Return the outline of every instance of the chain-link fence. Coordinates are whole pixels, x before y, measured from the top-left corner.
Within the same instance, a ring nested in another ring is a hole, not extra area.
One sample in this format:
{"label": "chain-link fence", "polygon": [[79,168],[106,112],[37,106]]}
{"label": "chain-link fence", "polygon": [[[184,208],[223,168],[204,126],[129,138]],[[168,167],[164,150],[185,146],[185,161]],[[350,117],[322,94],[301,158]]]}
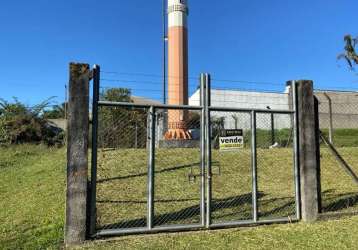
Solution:
{"label": "chain-link fence", "polygon": [[[217,224],[253,220],[256,212],[253,207],[257,206],[257,220],[272,220],[286,218],[294,220],[297,216],[296,204],[293,138],[294,134],[292,114],[265,113],[256,113],[254,125],[252,121],[253,113],[241,111],[213,111],[211,115],[212,137],[212,204],[211,210],[213,223]],[[219,139],[222,132],[229,130],[241,130],[243,134],[243,143],[240,149],[224,150],[220,147]],[[253,147],[253,136],[255,136],[255,146]],[[254,192],[256,192],[257,204],[255,202]],[[257,161],[256,165],[252,161]]]}
{"label": "chain-link fence", "polygon": [[292,114],[257,114],[257,161],[259,201],[258,206],[259,216],[264,219],[285,218],[295,218],[296,212],[295,193],[294,158],[293,139]]}
{"label": "chain-link fence", "polygon": [[97,212],[97,227],[100,229],[146,227],[147,203],[147,168],[148,156],[147,149],[147,123],[148,109],[131,109],[123,107],[100,107],[98,117],[98,153],[97,176],[97,198],[96,202]]}
{"label": "chain-link fence", "polygon": [[349,212],[358,212],[358,181],[354,179],[354,175],[358,176],[358,93],[354,92],[324,91],[317,91],[316,96],[319,101],[319,115],[320,129],[322,133],[320,153],[321,153],[321,178],[322,200],[322,212],[338,212],[342,213]]}
{"label": "chain-link fence", "polygon": [[[252,174],[251,151],[251,118],[250,113],[245,112],[234,112],[217,111],[211,112],[212,140],[212,161],[211,165],[213,177],[212,178],[212,206],[211,210],[213,223],[219,223],[231,221],[248,220],[253,219],[252,214]],[[242,148],[238,150],[220,150],[219,139],[222,131],[229,129],[242,129],[244,140]]]}
{"label": "chain-link fence", "polygon": [[[150,120],[151,113],[149,108],[137,108],[129,106],[101,106],[98,113],[97,164],[97,173],[96,220],[97,230],[143,228],[147,226],[148,206],[148,174],[149,146],[151,139],[155,141],[154,169],[154,178],[153,182],[154,190],[154,226],[162,226],[190,224],[199,224],[201,219],[200,210],[201,199],[203,190],[201,185],[203,176],[201,154],[201,110],[179,110],[155,109],[155,137],[150,139]],[[170,131],[181,131],[181,129],[168,129],[168,121],[179,115],[186,115],[187,119],[184,125],[190,140],[170,140],[166,139]]]}
{"label": "chain-link fence", "polygon": [[[155,138],[156,142],[155,158],[154,187],[154,226],[164,226],[182,224],[199,224],[201,220],[200,213],[201,189],[202,178],[201,159],[201,118],[202,112],[197,110],[165,109],[156,109],[155,115],[156,119],[156,134]],[[185,140],[169,140],[175,134],[178,136],[189,137]],[[187,119],[180,127],[174,121],[179,121],[181,116]]]}

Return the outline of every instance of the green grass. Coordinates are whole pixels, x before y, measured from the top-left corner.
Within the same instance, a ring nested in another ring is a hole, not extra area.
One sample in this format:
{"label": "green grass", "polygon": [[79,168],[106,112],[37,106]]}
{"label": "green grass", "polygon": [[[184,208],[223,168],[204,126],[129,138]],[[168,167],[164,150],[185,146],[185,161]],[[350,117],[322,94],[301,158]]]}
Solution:
{"label": "green grass", "polygon": [[[146,150],[123,150],[100,151],[99,155],[98,182],[97,224],[99,229],[142,227],[146,226],[146,204],[147,176],[146,163],[147,159]],[[195,181],[189,181],[189,175],[191,171],[198,176],[200,167],[200,151],[193,149],[160,149],[156,151],[155,198],[155,222],[157,226],[181,224],[195,224],[200,222],[199,210],[200,198],[200,177]],[[214,223],[252,219],[252,196],[251,157],[249,149],[243,149],[238,152],[224,152],[217,150],[212,150],[213,172],[212,184],[213,204],[212,215]],[[287,218],[295,218],[295,203],[292,149],[281,148],[279,149],[258,149],[258,182],[259,200],[258,205],[260,218],[264,219]],[[347,174],[342,170],[326,148],[322,148],[322,175],[323,209],[330,212],[345,212],[358,211],[358,189]],[[340,148],[340,152],[358,174],[358,148],[347,148]]]}
{"label": "green grass", "polygon": [[293,249],[295,250],[300,249],[304,250],[309,249],[320,249],[324,250],[333,249],[356,249],[358,242],[358,225],[358,216],[339,220],[325,221],[309,225],[301,223],[297,224],[275,225],[257,227],[248,229],[242,228],[226,230],[181,233],[169,234],[163,234],[148,236],[129,236],[107,241],[90,242],[80,249],[182,249]]}
{"label": "green grass", "polygon": [[[333,132],[333,140],[336,147],[358,147],[358,129],[334,129]],[[329,134],[328,129],[323,129],[322,131],[327,139]]]}
{"label": "green grass", "polygon": [[[63,236],[65,184],[65,149],[50,149],[46,147],[25,145],[6,148],[0,148],[0,223],[0,249],[56,249],[62,246]],[[358,243],[358,216],[351,216],[340,220],[322,221],[309,225],[301,223],[295,224],[263,226],[254,228],[168,234],[123,237],[115,241],[107,242],[89,242],[84,248],[91,249],[201,249],[207,248],[214,249],[272,249],[276,248],[287,249],[353,249]],[[147,168],[146,167],[147,155],[145,150],[99,151],[98,216],[98,227],[118,223],[122,226],[145,226]],[[189,181],[188,176],[192,166],[194,175],[198,173],[199,165],[199,151],[191,149],[157,150],[155,189],[156,225],[168,225],[186,223],[197,223],[199,219],[197,212],[199,197],[199,177],[194,181]],[[237,153],[213,150],[213,196],[215,207],[213,214],[214,223],[251,218],[251,195],[250,152],[245,149]],[[294,213],[293,201],[292,154],[289,149],[258,149],[258,175],[260,196],[259,205],[260,215],[264,218],[286,217]],[[324,193],[324,206],[326,211],[335,212],[347,212],[358,211],[357,194],[358,190],[347,175],[342,171],[326,149],[322,149],[322,185]],[[338,149],[358,173],[358,147]]]}
{"label": "green grass", "polygon": [[57,248],[62,241],[63,235],[64,207],[65,171],[65,153],[63,149],[51,149],[41,146],[15,146],[17,147],[0,148],[0,249],[32,249]]}
{"label": "green grass", "polygon": [[[146,214],[146,181],[147,177],[146,168],[146,150],[117,150],[115,151],[107,151],[99,153],[98,188],[98,224],[100,228],[117,227],[136,227],[145,226]],[[156,155],[155,196],[155,217],[156,225],[193,224],[200,222],[199,210],[200,198],[200,177],[195,181],[189,181],[189,174],[192,168],[194,174],[200,174],[200,151],[193,149],[158,149]],[[252,187],[250,151],[246,148],[238,152],[223,152],[213,149],[213,222],[222,222],[243,219],[251,219],[252,201],[251,191]],[[293,217],[295,213],[294,202],[293,156],[291,149],[258,149],[258,157],[259,211],[263,218]]]}

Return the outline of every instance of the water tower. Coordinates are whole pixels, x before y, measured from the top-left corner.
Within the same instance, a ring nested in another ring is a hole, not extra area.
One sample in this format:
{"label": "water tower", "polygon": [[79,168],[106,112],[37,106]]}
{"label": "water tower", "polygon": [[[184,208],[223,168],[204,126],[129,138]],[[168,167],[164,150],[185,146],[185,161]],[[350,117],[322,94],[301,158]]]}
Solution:
{"label": "water tower", "polygon": [[[168,7],[167,11],[168,19],[168,104],[173,105],[188,105],[188,32],[187,27],[188,5],[188,0],[168,0]],[[180,110],[168,110],[168,130],[165,135],[165,140],[191,140],[191,135],[188,129],[188,111]]]}

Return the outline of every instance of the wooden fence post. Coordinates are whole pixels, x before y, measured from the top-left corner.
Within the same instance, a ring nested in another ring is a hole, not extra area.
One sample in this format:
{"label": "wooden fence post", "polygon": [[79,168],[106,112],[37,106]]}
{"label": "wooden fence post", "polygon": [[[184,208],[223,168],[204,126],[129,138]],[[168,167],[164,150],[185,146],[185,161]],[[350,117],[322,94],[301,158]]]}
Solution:
{"label": "wooden fence post", "polygon": [[299,158],[300,176],[301,198],[301,209],[303,222],[312,222],[317,220],[319,208],[319,177],[318,179],[319,171],[319,156],[317,153],[317,136],[319,136],[316,125],[315,107],[315,103],[313,89],[313,81],[301,80],[296,82],[297,86],[297,102],[298,122],[299,144]]}
{"label": "wooden fence post", "polygon": [[75,245],[83,243],[86,240],[87,202],[88,168],[89,118],[89,82],[91,77],[90,69],[88,64],[74,63],[70,63],[70,70],[69,91],[68,114],[67,149],[67,179],[66,202],[65,240],[65,245]]}

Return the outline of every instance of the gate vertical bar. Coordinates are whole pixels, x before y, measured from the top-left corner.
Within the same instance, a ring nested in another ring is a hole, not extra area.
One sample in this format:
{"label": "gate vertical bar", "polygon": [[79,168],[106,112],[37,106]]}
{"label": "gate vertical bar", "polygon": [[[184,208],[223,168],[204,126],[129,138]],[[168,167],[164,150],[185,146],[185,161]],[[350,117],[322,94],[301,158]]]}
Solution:
{"label": "gate vertical bar", "polygon": [[[204,228],[205,224],[205,163],[206,165],[205,158],[205,133],[206,129],[205,122],[206,122],[205,109],[203,108],[201,112],[201,135],[200,139],[201,159],[201,188],[200,193],[201,191],[200,206],[200,216],[201,224]],[[206,79],[204,74],[200,74],[200,105],[203,107],[205,106],[206,100],[205,101],[206,91],[205,86],[206,84],[205,79]]]}
{"label": "gate vertical bar", "polygon": [[205,123],[206,131],[206,161],[207,171],[206,169],[207,174],[206,201],[207,201],[206,208],[206,227],[209,228],[211,224],[211,211],[212,189],[212,172],[211,165],[212,161],[211,154],[211,128],[210,109],[209,109],[211,105],[211,78],[209,74],[205,74],[205,96],[205,113],[206,125]]}
{"label": "gate vertical bar", "polygon": [[277,142],[274,141],[276,140],[275,137],[275,120],[274,113],[271,113],[271,145],[273,145]]}
{"label": "gate vertical bar", "polygon": [[90,235],[94,235],[96,231],[96,201],[97,167],[97,150],[98,144],[97,146],[98,132],[98,106],[100,86],[100,66],[94,64],[93,73],[93,92],[92,115],[92,143],[91,166],[91,184],[90,207],[90,223],[89,227],[90,227],[89,231]]}
{"label": "gate vertical bar", "polygon": [[301,219],[301,213],[300,190],[300,186],[299,155],[299,149],[298,144],[299,146],[298,135],[298,118],[297,97],[297,88],[296,81],[292,81],[291,83],[292,93],[292,101],[294,114],[293,115],[293,126],[294,134],[293,138],[294,150],[294,171],[295,181],[294,179],[295,185],[295,197],[296,213],[296,217],[298,220]]}
{"label": "gate vertical bar", "polygon": [[256,125],[256,112],[252,110],[251,115],[251,153],[252,173],[252,210],[254,223],[258,221],[258,199],[257,195],[258,191],[257,176],[257,152]]}
{"label": "gate vertical bar", "polygon": [[152,229],[154,225],[154,171],[155,165],[154,167],[155,161],[155,114],[156,110],[152,105],[149,110],[149,115],[148,113],[149,118],[148,120],[149,124],[148,147],[148,182],[147,213],[148,211],[147,218],[147,225],[148,229]]}

